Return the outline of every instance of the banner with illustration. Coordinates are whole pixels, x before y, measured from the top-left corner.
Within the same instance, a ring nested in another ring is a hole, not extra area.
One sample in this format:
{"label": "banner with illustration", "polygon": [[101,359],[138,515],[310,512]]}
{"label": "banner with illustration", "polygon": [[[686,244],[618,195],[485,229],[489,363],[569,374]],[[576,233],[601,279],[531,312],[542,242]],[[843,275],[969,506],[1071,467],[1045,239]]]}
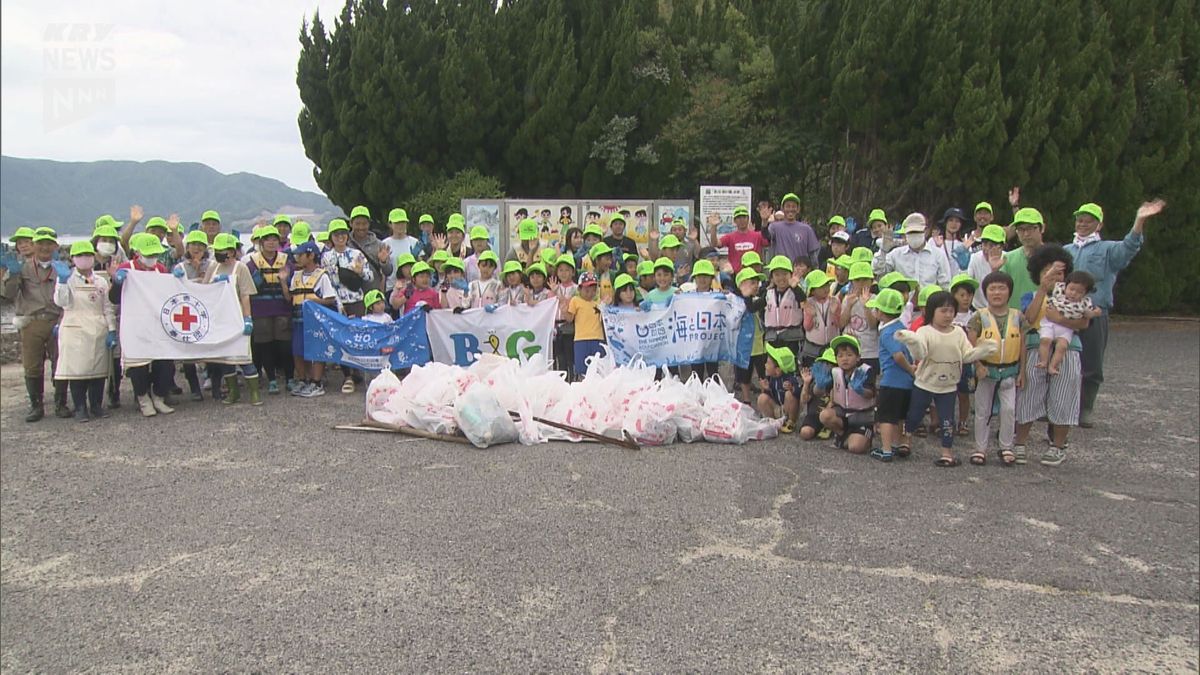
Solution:
{"label": "banner with illustration", "polygon": [[690,200],[659,200],[654,203],[655,216],[654,221],[659,229],[660,236],[664,236],[671,232],[673,222],[677,219],[681,219],[686,223],[684,236],[690,236],[697,226],[693,220],[694,212],[694,202]]}
{"label": "banner with illustration", "polygon": [[619,365],[624,365],[639,353],[647,364],[657,366],[674,366],[709,362],[728,361],[742,368],[748,368],[754,333],[753,321],[742,322],[745,311],[745,304],[722,293],[682,293],[674,296],[669,307],[644,311],[607,306],[602,312],[604,328],[609,347]]}
{"label": "banner with illustration", "polygon": [[305,360],[331,363],[368,370],[403,369],[430,362],[430,350],[426,332],[426,313],[420,310],[412,311],[393,322],[384,324],[348,318],[329,308],[314,302],[308,302],[303,305],[304,312],[303,335],[304,355]]}
{"label": "banner with illustration", "polygon": [[500,200],[472,199],[465,199],[460,201],[460,212],[464,218],[466,231],[469,232],[473,227],[480,226],[485,228],[489,234],[489,246],[500,253],[509,244],[504,238],[503,214],[502,210],[504,201]]}
{"label": "banner with illustration", "polygon": [[652,205],[651,200],[632,200],[630,201],[590,202],[583,204],[585,225],[594,222],[598,223],[608,236],[609,232],[609,224],[612,216],[619,213],[625,220],[626,224],[624,235],[630,237],[641,249],[649,242],[649,229],[651,225]]}
{"label": "banner with illustration", "polygon": [[505,200],[504,206],[507,217],[508,248],[512,249],[517,247],[520,241],[517,230],[519,222],[527,218],[533,219],[537,224],[541,248],[561,249],[561,241],[567,230],[573,227],[583,228],[579,223],[579,203],[574,201],[539,199],[525,200],[521,199]]}
{"label": "banner with illustration", "polygon": [[718,236],[731,232],[735,229],[732,216],[734,208],[738,206],[751,207],[752,189],[748,186],[700,186],[701,241],[716,246],[716,242],[708,242],[709,231],[715,224]]}
{"label": "banner with illustration", "polygon": [[480,353],[496,354],[524,361],[539,353],[551,361],[554,327],[558,306],[558,302],[552,299],[535,305],[502,305],[490,313],[483,309],[470,309],[457,314],[449,310],[433,310],[428,315],[427,327],[433,360],[465,367],[471,365]]}

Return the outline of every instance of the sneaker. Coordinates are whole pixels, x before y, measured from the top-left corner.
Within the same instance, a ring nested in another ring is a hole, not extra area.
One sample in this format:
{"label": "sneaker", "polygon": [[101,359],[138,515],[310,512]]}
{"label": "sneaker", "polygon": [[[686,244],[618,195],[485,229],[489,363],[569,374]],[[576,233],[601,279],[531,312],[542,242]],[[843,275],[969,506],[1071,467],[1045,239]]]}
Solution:
{"label": "sneaker", "polygon": [[818,433],[816,437],[821,440],[828,440],[831,436],[831,431],[827,428],[823,428]]}
{"label": "sneaker", "polygon": [[297,382],[295,387],[292,388],[290,392],[292,396],[305,397],[311,385],[307,382]]}
{"label": "sneaker", "polygon": [[1050,446],[1041,456],[1040,463],[1045,466],[1059,466],[1066,460],[1066,449],[1054,446]]}
{"label": "sneaker", "polygon": [[322,396],[326,394],[324,387],[318,383],[311,386],[304,395],[304,396],[308,398]]}
{"label": "sneaker", "polygon": [[795,428],[791,421],[785,421],[780,429],[780,433],[786,434],[790,434],[794,432]]}
{"label": "sneaker", "polygon": [[344,394],[350,394],[354,393],[355,389],[355,384],[353,380],[348,378],[344,381],[340,391]]}
{"label": "sneaker", "polygon": [[276,395],[280,394],[280,389],[277,380],[270,380],[268,384],[267,393],[272,395]]}
{"label": "sneaker", "polygon": [[1081,410],[1078,427],[1085,429],[1090,429],[1095,427],[1092,417],[1092,411],[1088,410]]}
{"label": "sneaker", "polygon": [[1027,463],[1027,453],[1026,446],[1022,444],[1018,444],[1013,446],[1012,451],[1015,457],[1014,464],[1023,465]]}
{"label": "sneaker", "polygon": [[201,389],[206,391],[211,389],[212,384],[210,380],[207,376],[201,376]]}
{"label": "sneaker", "polygon": [[304,383],[300,381],[295,379],[287,380],[286,388],[289,393],[294,393],[303,386]]}

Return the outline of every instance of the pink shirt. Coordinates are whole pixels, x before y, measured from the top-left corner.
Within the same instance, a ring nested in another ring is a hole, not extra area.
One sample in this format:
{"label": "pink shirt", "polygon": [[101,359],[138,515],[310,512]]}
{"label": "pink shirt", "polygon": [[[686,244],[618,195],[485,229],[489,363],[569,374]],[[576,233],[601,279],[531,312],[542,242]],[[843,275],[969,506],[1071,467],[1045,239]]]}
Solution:
{"label": "pink shirt", "polygon": [[752,230],[736,231],[721,236],[718,241],[719,246],[728,248],[728,257],[735,275],[741,270],[741,258],[746,252],[753,251],[758,252],[761,256],[767,245],[767,241],[760,232]]}
{"label": "pink shirt", "polygon": [[416,306],[418,302],[424,302],[429,305],[432,309],[440,309],[439,293],[436,289],[430,288],[421,289],[413,288],[411,293],[406,301],[404,309],[405,313],[412,311]]}

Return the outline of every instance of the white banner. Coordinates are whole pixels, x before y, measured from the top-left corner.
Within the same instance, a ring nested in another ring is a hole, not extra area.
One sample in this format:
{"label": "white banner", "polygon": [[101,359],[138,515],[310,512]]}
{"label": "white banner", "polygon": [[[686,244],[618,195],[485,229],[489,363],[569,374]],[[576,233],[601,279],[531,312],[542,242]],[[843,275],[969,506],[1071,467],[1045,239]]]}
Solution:
{"label": "white banner", "polygon": [[[700,232],[702,239],[706,242],[711,225],[716,224],[718,236],[732,232],[735,228],[732,215],[734,208],[738,206],[743,206],[750,210],[752,195],[752,188],[748,186],[700,186],[700,207],[701,225]],[[717,242],[708,242],[708,245],[717,246]]]}
{"label": "white banner", "polygon": [[159,359],[213,359],[246,361],[250,356],[250,337],[243,334],[243,318],[240,304],[233,284],[226,282],[202,284],[177,278],[169,274],[130,270],[122,286],[120,325],[120,343],[124,358],[137,361]]}
{"label": "white banner", "polygon": [[428,313],[426,324],[433,360],[444,363],[467,366],[474,362],[478,353],[496,354],[524,361],[541,352],[548,361],[553,359],[552,348],[554,327],[557,311],[557,301],[552,298],[532,307],[527,305],[501,306],[490,314],[483,309],[472,309],[456,314],[449,310],[434,310]]}
{"label": "white banner", "polygon": [[669,307],[647,311],[608,306],[603,309],[602,316],[608,345],[618,365],[625,364],[639,354],[648,365],[667,366],[729,361],[741,367],[747,367],[753,336],[753,321],[742,325],[745,304],[718,293],[683,293],[674,296]]}

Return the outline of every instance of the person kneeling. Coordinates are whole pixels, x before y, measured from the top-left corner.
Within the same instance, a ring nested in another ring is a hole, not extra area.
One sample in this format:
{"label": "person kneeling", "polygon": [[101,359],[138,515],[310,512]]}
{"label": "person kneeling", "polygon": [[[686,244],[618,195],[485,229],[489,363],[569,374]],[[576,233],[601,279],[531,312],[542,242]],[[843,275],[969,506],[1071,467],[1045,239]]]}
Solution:
{"label": "person kneeling", "polygon": [[831,344],[838,365],[833,370],[833,385],[830,403],[820,414],[820,422],[836,435],[836,446],[856,454],[864,454],[870,450],[873,432],[875,404],[874,374],[871,367],[861,362],[859,341],[851,336],[840,335],[832,339]]}
{"label": "person kneeling", "polygon": [[799,408],[798,390],[799,384],[795,375],[796,369],[795,356],[789,349],[766,346],[767,356],[765,364],[765,372],[767,376],[767,391],[760,394],[757,403],[757,409],[764,418],[777,418],[786,416],[786,420],[780,429],[780,433],[792,433],[795,429]]}

